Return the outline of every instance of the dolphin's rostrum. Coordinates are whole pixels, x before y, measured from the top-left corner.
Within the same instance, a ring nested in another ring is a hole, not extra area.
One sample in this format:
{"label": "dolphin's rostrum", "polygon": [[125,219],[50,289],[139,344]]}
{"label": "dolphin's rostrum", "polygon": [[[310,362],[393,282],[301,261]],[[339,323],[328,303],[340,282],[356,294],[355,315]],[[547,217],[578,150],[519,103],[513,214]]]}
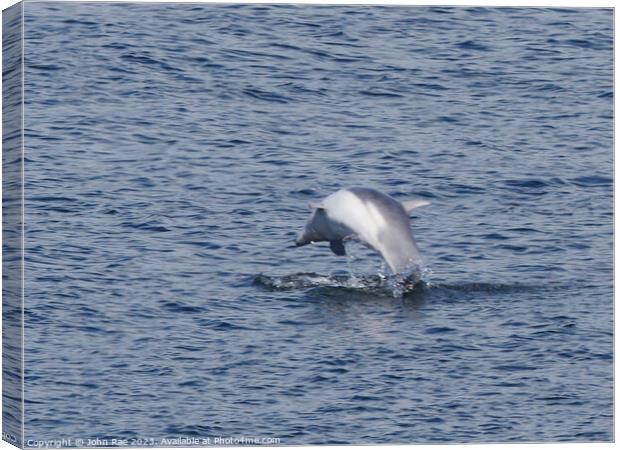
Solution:
{"label": "dolphin's rostrum", "polygon": [[421,266],[421,257],[411,231],[409,213],[418,207],[428,205],[429,201],[419,199],[399,202],[388,195],[370,188],[349,188],[340,190],[328,196],[320,204],[311,204],[313,213],[305,228],[296,241],[296,246],[303,246],[314,242],[329,241],[331,250],[337,255],[345,255],[344,239],[357,238],[380,254],[395,274],[399,274]]}

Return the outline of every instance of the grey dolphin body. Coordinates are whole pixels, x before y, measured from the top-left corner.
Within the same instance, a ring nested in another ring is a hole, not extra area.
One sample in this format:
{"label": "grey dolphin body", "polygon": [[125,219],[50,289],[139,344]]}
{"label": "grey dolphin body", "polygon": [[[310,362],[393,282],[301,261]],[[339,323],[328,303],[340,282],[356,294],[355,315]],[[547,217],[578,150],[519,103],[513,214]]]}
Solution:
{"label": "grey dolphin body", "polygon": [[421,256],[411,231],[409,213],[417,207],[431,204],[424,200],[412,200],[402,203],[383,193],[370,188],[350,188],[341,190],[325,198],[320,204],[312,205],[314,211],[305,228],[296,241],[298,247],[314,242],[329,241],[331,250],[337,255],[345,255],[344,240],[355,237],[371,248],[380,253],[394,273],[398,274],[418,268],[421,264]]}

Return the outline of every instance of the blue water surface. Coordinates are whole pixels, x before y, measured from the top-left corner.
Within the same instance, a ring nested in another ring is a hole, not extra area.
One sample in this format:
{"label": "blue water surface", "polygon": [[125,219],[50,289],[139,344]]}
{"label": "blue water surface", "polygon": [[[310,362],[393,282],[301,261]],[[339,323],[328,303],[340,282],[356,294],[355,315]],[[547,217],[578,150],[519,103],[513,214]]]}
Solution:
{"label": "blue water surface", "polygon": [[[613,155],[613,11],[609,9],[565,9],[32,2],[25,3],[25,218],[26,222],[25,439],[150,439],[159,446],[166,437],[236,437],[279,438],[281,444],[609,441],[613,439],[612,159]],[[425,282],[401,297],[382,287],[380,257],[354,243],[349,258],[334,256],[324,244],[291,249],[310,212],[308,205],[347,185],[372,187],[401,200],[419,196],[433,202],[413,214],[412,228],[426,262]]]}

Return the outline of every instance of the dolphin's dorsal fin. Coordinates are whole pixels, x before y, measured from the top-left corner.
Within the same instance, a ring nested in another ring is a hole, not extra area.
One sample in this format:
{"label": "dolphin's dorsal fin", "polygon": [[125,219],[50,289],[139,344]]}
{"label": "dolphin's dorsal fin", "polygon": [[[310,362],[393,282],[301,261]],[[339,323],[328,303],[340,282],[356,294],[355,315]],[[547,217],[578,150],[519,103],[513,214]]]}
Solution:
{"label": "dolphin's dorsal fin", "polygon": [[411,213],[413,210],[419,207],[426,206],[431,204],[431,202],[423,199],[413,199],[411,200],[403,201],[402,204],[404,208],[407,213]]}
{"label": "dolphin's dorsal fin", "polygon": [[324,207],[323,203],[310,203],[309,205],[311,209],[324,209]]}

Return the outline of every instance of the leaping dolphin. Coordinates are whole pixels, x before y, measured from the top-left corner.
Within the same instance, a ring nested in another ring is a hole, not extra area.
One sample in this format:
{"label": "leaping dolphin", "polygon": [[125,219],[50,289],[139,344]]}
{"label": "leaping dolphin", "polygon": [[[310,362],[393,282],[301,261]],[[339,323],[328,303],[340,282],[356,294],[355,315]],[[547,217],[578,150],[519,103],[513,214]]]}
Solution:
{"label": "leaping dolphin", "polygon": [[296,241],[296,246],[303,246],[314,242],[329,241],[331,250],[338,256],[346,255],[344,241],[350,238],[357,238],[369,247],[380,253],[395,275],[420,267],[421,257],[411,231],[409,215],[415,208],[431,204],[428,200],[416,199],[400,203],[388,195],[370,188],[349,188],[340,190],[328,196],[320,204],[310,204],[314,212]]}

